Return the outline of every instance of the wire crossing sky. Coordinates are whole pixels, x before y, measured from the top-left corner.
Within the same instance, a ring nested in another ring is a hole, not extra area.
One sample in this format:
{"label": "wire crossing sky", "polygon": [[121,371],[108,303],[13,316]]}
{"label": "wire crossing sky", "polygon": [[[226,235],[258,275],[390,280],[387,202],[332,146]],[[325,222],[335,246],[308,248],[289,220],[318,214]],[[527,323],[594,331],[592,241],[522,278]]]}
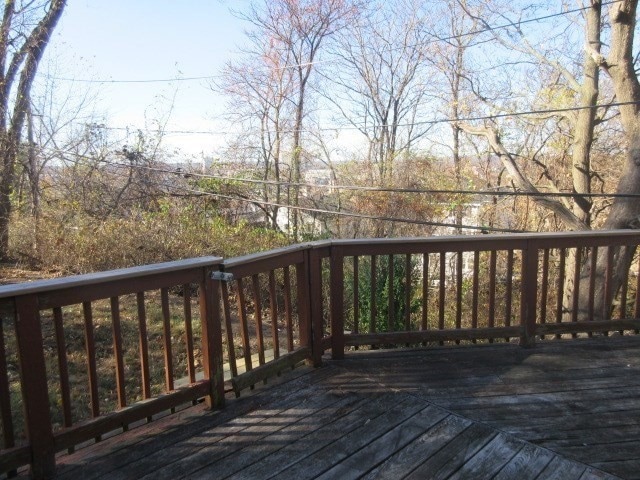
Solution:
{"label": "wire crossing sky", "polygon": [[[164,0],[77,0],[69,4],[47,52],[47,59],[40,70],[40,82],[51,82],[73,89],[88,89],[98,100],[96,110],[99,119],[109,129],[155,131],[161,122],[166,135],[165,146],[175,146],[187,153],[209,155],[224,144],[223,136],[233,131],[223,117],[225,98],[211,90],[212,82],[218,79],[226,62],[237,57],[247,41],[245,31],[249,25],[237,15],[248,10],[250,0],[191,0],[187,2]],[[518,24],[521,28],[537,28],[542,22],[568,19],[581,13],[583,7],[562,8],[559,4],[547,11],[540,10],[523,18]],[[360,137],[356,127],[324,120],[317,130],[339,134],[348,143]],[[489,27],[478,27],[472,32],[461,35],[435,36],[426,40],[425,44],[448,42],[458,37],[510,27],[514,24],[506,20]],[[430,116],[415,120],[415,126],[449,122],[447,118]],[[503,112],[491,117],[506,116],[525,112]],[[317,63],[331,63],[333,59],[322,57]],[[603,2],[607,6],[618,0]]]}

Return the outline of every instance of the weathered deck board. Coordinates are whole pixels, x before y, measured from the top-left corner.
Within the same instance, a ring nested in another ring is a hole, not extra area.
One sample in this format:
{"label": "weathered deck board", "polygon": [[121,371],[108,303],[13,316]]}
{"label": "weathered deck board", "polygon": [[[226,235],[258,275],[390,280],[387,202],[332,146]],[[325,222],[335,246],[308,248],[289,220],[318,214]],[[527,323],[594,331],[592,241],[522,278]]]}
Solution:
{"label": "weathered deck board", "polygon": [[348,356],[344,363],[351,370],[370,374],[377,368],[379,381],[390,388],[408,390],[418,397],[447,409],[473,421],[479,421],[521,439],[544,447],[569,458],[588,463],[625,478],[640,478],[640,471],[637,467],[640,454],[640,337],[622,337],[541,344],[533,349],[525,350],[506,345],[489,349],[474,346],[465,352],[448,349],[442,351],[432,350],[427,353],[405,352],[404,360],[398,353],[387,353],[386,358],[367,364],[355,355]]}
{"label": "weathered deck board", "polygon": [[59,479],[188,478],[329,478],[414,478],[581,479],[640,478],[640,338],[628,337],[540,344],[529,351],[512,345],[440,348],[421,350],[348,352],[344,361],[329,361],[320,369],[305,368],[275,380],[276,385],[258,386],[253,394],[239,399],[229,399],[227,409],[211,413],[197,406],[59,458]]}

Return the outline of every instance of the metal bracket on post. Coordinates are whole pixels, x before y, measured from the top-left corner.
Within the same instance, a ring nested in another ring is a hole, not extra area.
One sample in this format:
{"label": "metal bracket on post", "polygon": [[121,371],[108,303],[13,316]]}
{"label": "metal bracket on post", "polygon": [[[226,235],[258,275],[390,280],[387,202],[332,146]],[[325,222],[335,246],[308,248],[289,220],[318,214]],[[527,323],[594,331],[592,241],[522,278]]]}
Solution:
{"label": "metal bracket on post", "polygon": [[215,271],[211,273],[211,278],[218,281],[229,282],[234,280],[234,277],[232,273],[219,271]]}

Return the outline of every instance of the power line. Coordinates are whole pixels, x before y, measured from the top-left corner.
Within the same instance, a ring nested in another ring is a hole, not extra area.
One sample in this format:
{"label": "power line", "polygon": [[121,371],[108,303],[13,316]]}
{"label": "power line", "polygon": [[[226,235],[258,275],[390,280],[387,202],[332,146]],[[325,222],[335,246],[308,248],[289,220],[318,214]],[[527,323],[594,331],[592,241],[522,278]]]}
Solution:
{"label": "power line", "polygon": [[318,213],[334,216],[339,216],[374,220],[390,222],[414,224],[428,226],[451,228],[458,228],[470,230],[502,232],[503,233],[523,233],[523,230],[506,229],[494,227],[482,226],[476,226],[429,221],[397,217],[380,216],[344,211],[329,210],[311,207],[306,207],[283,204],[261,200],[250,199],[237,196],[216,193],[165,184],[159,186],[162,186],[183,192],[188,192],[203,196],[208,196],[253,204],[283,208],[305,212]]}
{"label": "power line", "polygon": [[202,76],[182,77],[151,79],[81,79],[66,77],[61,77],[46,75],[47,78],[53,80],[82,83],[111,84],[138,84],[182,82],[204,80],[220,78],[222,75],[210,75]]}
{"label": "power line", "polygon": [[186,171],[179,169],[172,169],[155,167],[148,165],[136,165],[103,159],[99,162],[122,168],[134,168],[187,177],[193,177],[224,181],[230,183],[234,182],[274,186],[279,186],[295,188],[310,188],[330,190],[344,190],[387,193],[436,194],[448,195],[497,196],[534,197],[573,198],[579,197],[590,198],[640,198],[640,194],[592,193],[552,192],[532,192],[509,190],[430,189],[387,187],[377,187],[353,185],[335,185],[287,182],[207,174]]}
{"label": "power line", "polygon": [[[579,106],[559,108],[509,112],[488,115],[458,118],[445,118],[398,124],[373,125],[371,128],[409,127],[423,125],[433,125],[445,123],[457,123],[468,122],[534,115],[542,115],[554,113],[562,113],[602,108],[607,108],[631,105],[639,105],[640,102],[630,101],[626,102],[614,102],[606,104],[599,104],[587,106]],[[266,130],[265,133],[313,133],[319,131],[361,131],[366,125],[360,126],[348,126],[320,127],[314,130],[308,129],[294,129]],[[239,132],[223,131],[173,130],[162,130],[158,133],[165,134],[182,134],[205,135],[229,135],[238,133]],[[122,127],[112,127],[100,125],[99,127],[106,130],[121,131],[151,131],[146,129]]]}
{"label": "power line", "polygon": [[[181,186],[164,183],[159,183],[151,180],[146,183],[158,186],[201,196],[207,196],[253,204],[283,208],[305,212],[317,213],[335,216],[375,220],[389,222],[403,223],[437,227],[473,230],[485,232],[489,231],[507,233],[523,233],[523,230],[508,229],[485,226],[475,226],[442,222],[430,221],[398,217],[394,217],[364,214],[354,212],[330,210],[311,207],[296,206],[292,205],[246,198],[194,189]],[[102,163],[122,168],[147,168],[143,166],[112,162],[102,160]],[[184,172],[173,171],[164,173],[179,173],[184,176]],[[128,176],[115,174],[118,176],[128,178]],[[72,163],[78,164],[80,162],[71,160]],[[152,170],[159,170],[149,167],[148,168]]]}
{"label": "power line", "polygon": [[[460,34],[443,37],[433,35],[433,39],[423,42],[416,43],[410,46],[414,47],[432,44],[441,41],[448,41],[488,32],[526,24],[538,22],[587,10],[592,7],[585,6],[545,15],[515,22],[508,22],[500,25],[487,27]],[[81,79],[48,75],[47,78],[54,80],[84,83],[113,84],[139,84],[179,82],[209,80],[217,79],[222,77],[222,75],[212,75],[168,78],[148,79]],[[278,67],[273,70],[280,70],[304,67],[324,63],[334,63],[335,60],[319,60],[315,61],[286,65],[282,67]],[[621,2],[622,0],[614,0],[607,2],[602,2],[602,6],[606,6]],[[405,48],[407,46],[388,49],[391,51]]]}

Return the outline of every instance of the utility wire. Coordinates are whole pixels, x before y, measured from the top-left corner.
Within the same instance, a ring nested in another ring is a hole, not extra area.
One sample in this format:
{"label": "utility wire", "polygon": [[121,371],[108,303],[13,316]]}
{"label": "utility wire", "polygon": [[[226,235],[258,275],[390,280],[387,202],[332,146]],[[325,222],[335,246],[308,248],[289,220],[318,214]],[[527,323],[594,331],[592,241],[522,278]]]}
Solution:
{"label": "utility wire", "polygon": [[[427,41],[414,44],[409,46],[415,47],[423,45],[427,45],[442,41],[448,41],[479,34],[511,27],[517,27],[524,24],[528,24],[563,16],[588,10],[591,6],[585,6],[572,9],[568,9],[560,12],[522,20],[515,22],[508,22],[500,25],[487,27],[460,34],[442,37],[433,35],[433,39]],[[54,80],[84,83],[115,84],[132,84],[163,83],[193,81],[209,80],[221,78],[222,74],[214,75],[169,78],[149,79],[83,79],[64,77],[60,77],[48,75],[47,78]],[[274,70],[280,70],[303,67],[323,63],[332,63],[335,61],[327,60],[318,60],[316,61],[285,65]],[[614,0],[607,2],[602,2],[602,6],[606,6],[621,2],[622,0]],[[390,51],[403,49],[407,47],[390,48]]]}
{"label": "utility wire", "polygon": [[[236,196],[211,192],[165,183],[161,183],[151,180],[147,180],[146,183],[180,192],[190,193],[191,195],[206,196],[253,204],[283,208],[305,212],[317,213],[329,215],[391,222],[412,224],[428,226],[473,230],[484,232],[522,233],[527,231],[484,226],[476,226],[414,219],[399,217],[394,217],[373,215],[344,211],[329,210],[320,208],[297,206],[247,198]],[[129,164],[104,161],[102,162],[120,168],[143,168],[145,167]],[[123,178],[129,178],[129,175],[115,174]],[[79,161],[70,160],[72,163],[79,164]],[[184,172],[171,172],[183,174],[184,176]]]}
{"label": "utility wire", "polygon": [[102,159],[98,162],[117,167],[142,169],[185,177],[192,177],[224,181],[230,183],[243,183],[273,186],[281,186],[295,188],[309,188],[329,190],[344,190],[387,193],[436,194],[475,195],[490,196],[543,197],[566,198],[585,197],[583,198],[640,198],[640,194],[592,193],[550,192],[532,192],[509,190],[427,189],[390,187],[376,187],[352,185],[334,185],[307,183],[299,183],[225,176],[221,175],[204,174],[177,169],[164,168],[147,165],[139,165]]}
{"label": "utility wire", "polygon": [[506,229],[494,227],[482,226],[475,226],[422,220],[398,217],[379,216],[345,211],[328,210],[319,208],[297,206],[235,196],[210,192],[167,184],[163,185],[157,184],[180,192],[187,192],[201,196],[207,196],[253,204],[283,208],[305,212],[318,213],[333,216],[338,216],[373,220],[429,226],[462,229],[473,230],[485,232],[491,231],[505,233],[523,233],[523,230]]}
{"label": "utility wire", "polygon": [[[625,102],[614,102],[606,104],[600,104],[588,106],[581,106],[547,109],[530,110],[460,118],[444,118],[398,124],[373,125],[369,128],[387,128],[408,127],[424,125],[433,125],[445,123],[455,123],[472,122],[486,120],[534,115],[541,115],[555,113],[563,113],[576,111],[615,107],[631,105],[639,105],[640,102],[630,101]],[[351,130],[361,131],[367,125],[353,126],[343,125],[345,126],[324,127],[320,127],[316,129],[297,129],[265,130],[264,133],[276,134],[277,133],[313,133],[319,131],[329,131],[333,132]],[[225,131],[169,130],[161,130],[159,133],[163,134],[223,135],[237,134],[239,132]],[[105,130],[120,131],[141,131],[157,133],[157,130],[150,130],[131,127],[114,127],[98,125],[98,127]]]}

